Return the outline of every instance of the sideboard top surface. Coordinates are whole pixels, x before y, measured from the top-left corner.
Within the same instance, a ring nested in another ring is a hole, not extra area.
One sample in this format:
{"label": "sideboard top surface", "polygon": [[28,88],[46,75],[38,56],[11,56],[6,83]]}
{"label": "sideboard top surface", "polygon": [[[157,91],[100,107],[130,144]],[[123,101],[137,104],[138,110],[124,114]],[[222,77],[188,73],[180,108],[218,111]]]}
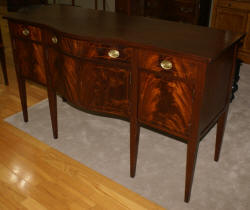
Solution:
{"label": "sideboard top surface", "polygon": [[117,41],[120,42],[127,43],[133,46],[140,46],[161,49],[190,56],[194,56],[200,59],[210,61],[216,58],[226,49],[243,37],[245,35],[205,27],[156,19],[141,17],[130,16],[109,12],[98,11],[68,6],[57,5],[55,6],[34,6],[28,7],[17,13],[8,13],[4,15],[5,18],[10,19],[24,21],[32,24],[45,25],[61,32],[78,36],[81,38],[89,38],[97,40]]}

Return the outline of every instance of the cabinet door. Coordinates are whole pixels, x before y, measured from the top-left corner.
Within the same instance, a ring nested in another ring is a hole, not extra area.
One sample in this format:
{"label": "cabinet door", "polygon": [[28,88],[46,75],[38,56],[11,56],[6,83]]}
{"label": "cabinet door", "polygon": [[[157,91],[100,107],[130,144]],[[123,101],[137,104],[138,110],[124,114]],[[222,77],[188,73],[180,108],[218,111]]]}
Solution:
{"label": "cabinet door", "polygon": [[80,107],[86,108],[86,102],[85,97],[86,93],[85,75],[84,64],[81,60],[74,57],[63,54],[60,50],[49,46],[48,51],[48,74],[51,86],[58,93],[65,98],[70,102]]}
{"label": "cabinet door", "polygon": [[130,74],[128,70],[122,68],[98,65],[91,62],[86,62],[83,69],[87,70],[86,78],[87,92],[87,102],[89,109],[95,111],[108,113],[124,117],[128,117],[129,111],[129,88]]}
{"label": "cabinet door", "polygon": [[219,29],[228,30],[236,32],[245,32],[246,25],[247,21],[247,13],[243,11],[241,11],[230,9],[222,8],[218,8],[217,7],[215,20],[213,24],[214,27]]}
{"label": "cabinet door", "polygon": [[15,42],[15,48],[14,52],[16,56],[16,61],[19,68],[21,72],[21,75],[26,78],[35,82],[37,82],[44,85],[46,84],[46,80],[44,62],[44,51],[42,45],[28,40],[22,40],[16,39]]}
{"label": "cabinet door", "polygon": [[167,132],[174,135],[179,136],[188,136],[189,134],[191,124],[192,112],[193,91],[190,85],[187,84],[184,80],[178,79],[165,80],[153,73],[146,71],[141,71],[140,76],[140,82],[141,80],[140,88],[139,111],[139,118],[140,122],[150,126]]}
{"label": "cabinet door", "polygon": [[128,117],[129,109],[129,105],[128,101],[129,97],[128,93],[129,83],[129,72],[126,70],[118,67],[102,66],[90,61],[88,62],[75,57],[63,54],[58,50],[51,47],[48,50],[48,58],[49,70],[48,74],[51,82],[52,88],[57,91],[60,95],[64,96],[68,101],[80,107],[90,110],[99,112],[108,113],[124,117]]}

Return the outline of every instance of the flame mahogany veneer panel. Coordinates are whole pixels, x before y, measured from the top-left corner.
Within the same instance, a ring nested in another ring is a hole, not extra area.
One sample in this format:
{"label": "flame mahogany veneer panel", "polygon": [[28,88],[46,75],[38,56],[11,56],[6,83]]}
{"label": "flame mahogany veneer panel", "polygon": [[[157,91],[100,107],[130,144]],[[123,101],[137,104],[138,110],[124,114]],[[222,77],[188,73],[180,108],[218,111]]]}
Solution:
{"label": "flame mahogany veneer panel", "polygon": [[21,40],[17,39],[15,43],[16,50],[20,53],[16,53],[16,57],[17,61],[20,64],[18,65],[22,76],[35,82],[45,85],[46,83],[45,67],[44,62],[44,49],[42,45],[34,42]]}
{"label": "flame mahogany veneer panel", "polygon": [[[108,56],[108,53],[110,49],[118,50],[120,53],[119,57],[114,60],[117,61],[124,63],[131,63],[132,57],[131,59],[132,53],[132,48],[123,46],[116,44],[107,44],[95,42],[91,42],[84,40],[74,39],[66,36],[62,36],[60,33],[49,30],[46,30],[46,32],[44,35],[45,42],[52,46],[56,47],[57,48],[67,54],[70,55],[80,58],[95,59],[99,59],[112,61],[113,59]],[[52,41],[52,37],[57,37],[58,41],[59,42],[55,45]]]}
{"label": "flame mahogany veneer panel", "polygon": [[87,104],[89,108],[95,111],[99,111],[117,115],[128,118],[129,116],[129,77],[130,73],[127,70],[119,68],[97,65],[95,63],[87,62],[84,66],[87,72],[86,77],[87,82],[86,83],[88,92],[86,96],[87,100]]}
{"label": "flame mahogany veneer panel", "polygon": [[114,49],[118,50],[120,52],[120,56],[114,60],[126,63],[130,63],[131,61],[132,49],[127,47],[116,45],[106,45],[102,43],[95,43],[86,41],[71,39],[67,37],[62,37],[59,43],[60,46],[62,51],[71,55],[82,58],[82,57],[89,58],[109,60],[113,60],[108,55],[109,50]]}
{"label": "flame mahogany veneer panel", "polygon": [[192,118],[193,108],[192,104],[193,100],[193,89],[185,82],[181,80],[165,80],[158,76],[152,73],[142,71],[140,74],[140,88],[139,111],[139,120],[145,124],[153,127],[176,135],[177,136],[189,136],[190,132],[190,128],[192,123]]}
{"label": "flame mahogany veneer panel", "polygon": [[[199,62],[195,61],[191,59],[184,58],[180,56],[176,56],[169,54],[150,51],[144,50],[140,50],[139,53],[139,60],[138,64],[141,69],[145,69],[151,71],[160,73],[163,77],[172,77],[179,78],[191,81],[195,81],[196,77],[197,71],[199,68]],[[164,60],[172,61],[171,62],[173,66],[172,69],[167,71],[162,68],[160,64]]]}
{"label": "flame mahogany veneer panel", "polygon": [[48,52],[49,76],[52,82],[52,86],[58,93],[66,98],[70,102],[80,107],[91,110],[120,116],[128,118],[129,108],[129,76],[130,74],[128,70],[120,68],[101,65],[97,65],[93,62],[86,61],[63,54],[55,48],[50,47]]}
{"label": "flame mahogany veneer panel", "polygon": [[[15,23],[10,21],[10,29],[15,40],[16,57],[21,74],[25,78],[46,85],[45,63],[48,61],[48,75],[51,80],[51,84],[54,90],[73,104],[80,107],[94,111],[115,115],[122,117],[129,118],[131,111],[130,90],[131,80],[132,62],[134,58],[132,57],[133,51],[132,47],[111,42],[109,43],[77,39],[55,30],[48,28],[40,27],[19,22]],[[204,68],[202,62],[196,59],[192,59],[171,53],[167,53],[142,49],[137,50],[139,83],[138,81],[138,119],[141,123],[166,132],[172,135],[189,140],[194,120],[193,116],[195,96],[198,85],[198,72],[205,74]],[[203,131],[206,128],[225,106],[226,100],[226,88],[229,83],[221,83],[225,71],[223,68],[227,69],[227,78],[230,74],[230,66],[232,63],[222,58],[217,61],[209,65],[210,70],[206,72],[207,76],[204,102],[200,124]],[[160,65],[163,60],[167,60],[171,62],[173,66],[171,70],[164,70]],[[107,53],[113,49],[119,50],[120,54],[118,58],[111,58]],[[213,94],[209,93],[213,89],[220,89],[223,88],[225,92],[219,91]],[[22,31],[27,28],[30,33],[25,37]],[[57,43],[52,42],[53,37],[57,37]],[[48,56],[44,59],[45,50]],[[213,74],[217,76],[213,80]],[[216,96],[218,100],[213,100]],[[220,71],[216,71],[217,67]]]}

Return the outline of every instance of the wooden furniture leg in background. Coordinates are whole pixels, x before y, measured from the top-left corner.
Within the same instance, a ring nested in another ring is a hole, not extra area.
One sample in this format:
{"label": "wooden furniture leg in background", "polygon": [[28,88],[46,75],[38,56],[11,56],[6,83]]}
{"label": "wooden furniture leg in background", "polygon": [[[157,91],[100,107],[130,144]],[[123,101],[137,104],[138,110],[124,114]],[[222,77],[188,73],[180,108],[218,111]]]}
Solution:
{"label": "wooden furniture leg in background", "polygon": [[106,0],[103,0],[103,10],[106,11]]}
{"label": "wooden furniture leg in background", "polygon": [[[75,6],[75,0],[72,0],[71,3],[72,6]],[[53,4],[56,4],[56,0],[53,0]]]}
{"label": "wooden furniture leg in background", "polygon": [[[106,11],[106,0],[103,0],[103,11]],[[95,0],[95,10],[98,10],[98,0]]]}
{"label": "wooden furniture leg in background", "polygon": [[99,9],[98,8],[98,0],[95,0],[95,10]]}
{"label": "wooden furniture leg in background", "polygon": [[5,85],[8,85],[8,80],[7,73],[6,62],[5,58],[6,58],[5,56],[3,43],[1,33],[1,29],[0,32],[0,61],[2,69],[3,76]]}

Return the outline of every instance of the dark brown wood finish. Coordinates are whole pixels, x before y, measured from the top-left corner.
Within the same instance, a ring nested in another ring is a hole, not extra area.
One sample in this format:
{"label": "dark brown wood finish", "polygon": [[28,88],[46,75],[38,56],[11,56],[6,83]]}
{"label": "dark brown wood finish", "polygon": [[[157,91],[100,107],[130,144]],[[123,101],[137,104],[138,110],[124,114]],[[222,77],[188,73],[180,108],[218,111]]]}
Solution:
{"label": "dark brown wood finish", "polygon": [[208,26],[209,22],[210,10],[212,0],[135,0],[115,0],[116,12],[135,15],[139,16],[143,16],[163,19],[181,22],[184,22],[206,26]]}
{"label": "dark brown wood finish", "polygon": [[130,176],[134,178],[136,171],[136,167],[138,152],[139,143],[140,127],[138,117],[138,113],[139,93],[139,85],[138,87],[139,81],[138,58],[138,53],[136,49],[134,49],[133,54],[133,61],[131,70],[132,70],[131,84],[130,89],[131,96],[130,101],[131,114],[130,117]]}
{"label": "dark brown wood finish", "polygon": [[15,67],[17,78],[18,85],[19,89],[19,93],[21,102],[22,110],[23,114],[24,122],[28,122],[28,118],[27,103],[26,86],[24,77],[22,75],[22,69],[21,69],[17,58],[18,50],[16,50],[16,41],[13,36],[12,33],[12,29],[13,28],[9,27],[10,31],[10,33],[12,41],[13,55],[14,59]]}
{"label": "dark brown wood finish", "polygon": [[8,85],[8,80],[7,71],[6,64],[5,55],[3,42],[2,38],[1,29],[0,30],[0,61],[2,69],[3,76],[5,85]]}
{"label": "dark brown wood finish", "polygon": [[[22,78],[31,80],[39,83],[44,85],[46,84],[46,80],[44,62],[44,49],[41,42],[42,40],[42,33],[40,28],[23,24],[14,24],[10,23],[9,26],[14,42],[14,46],[17,53],[15,55],[16,62],[18,63],[20,69],[21,69],[20,73]],[[24,30],[30,31],[26,33],[28,34],[22,32],[26,31]]]}
{"label": "dark brown wood finish", "polygon": [[[218,121],[216,139],[215,151],[214,160],[216,161],[220,160],[219,159],[222,143],[227,120],[229,105],[229,101],[230,101],[232,96],[230,95],[232,94],[231,91],[230,91],[234,81],[234,77],[236,68],[235,68],[237,61],[237,57],[238,49],[239,45],[235,45],[233,49],[232,48],[233,54],[233,59],[231,68],[232,68],[229,81],[227,87],[228,93],[225,98],[225,110],[219,118]],[[228,59],[230,59],[229,57]]]}
{"label": "dark brown wood finish", "polygon": [[195,25],[184,24],[161,20],[140,17],[130,16],[109,12],[87,10],[77,7],[57,6],[42,6],[35,8],[27,8],[20,13],[9,13],[8,18],[9,20],[13,19],[39,26],[47,26],[63,33],[73,35],[72,37],[81,39],[85,36],[85,40],[92,40],[109,43],[113,40],[118,43],[123,44],[126,46],[153,49],[160,51],[177,53],[181,52],[183,57],[186,57],[198,60],[209,61],[216,59],[222,52],[242,37],[242,34],[235,33],[203,27],[199,27]]}
{"label": "dark brown wood finish", "polygon": [[6,0],[7,4],[8,11],[17,11],[23,7],[30,5],[44,4],[48,4],[48,0]]}
{"label": "dark brown wood finish", "polygon": [[230,95],[230,89],[233,72],[233,66],[236,58],[233,54],[233,49],[244,35],[195,26],[139,17],[131,17],[104,12],[87,10],[77,8],[60,6],[44,7],[28,8],[21,13],[5,15],[9,22],[21,99],[25,121],[28,121],[25,88],[25,78],[46,85],[48,91],[49,103],[54,138],[58,137],[56,98],[56,93],[64,97],[70,103],[85,110],[121,117],[130,121],[130,174],[133,178],[135,174],[139,143],[140,125],[145,125],[166,133],[187,143],[187,159],[185,197],[187,203],[190,198],[195,166],[200,140],[218,120],[218,127],[215,159],[218,159],[224,131]]}

